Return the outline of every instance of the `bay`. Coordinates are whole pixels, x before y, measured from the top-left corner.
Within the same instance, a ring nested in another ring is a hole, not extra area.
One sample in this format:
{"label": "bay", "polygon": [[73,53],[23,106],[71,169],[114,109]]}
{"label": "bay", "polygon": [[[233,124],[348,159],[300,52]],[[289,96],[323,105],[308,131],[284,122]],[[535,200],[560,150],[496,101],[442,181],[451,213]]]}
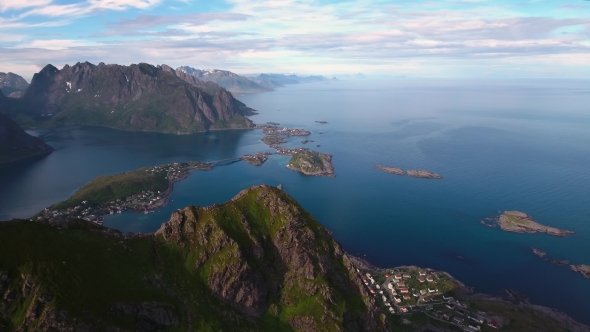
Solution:
{"label": "bay", "polygon": [[[272,155],[262,167],[254,167],[244,162],[218,167],[211,171],[197,172],[175,186],[169,205],[151,214],[126,213],[107,217],[105,226],[136,232],[154,232],[177,209],[190,205],[205,206],[229,200],[241,190],[257,184],[283,185],[285,190],[332,232],[347,252],[364,257],[378,266],[416,265],[446,270],[480,292],[499,294],[506,288],[515,289],[531,297],[532,302],[557,308],[588,324],[590,281],[564,267],[553,265],[532,254],[531,247],[540,248],[556,259],[568,259],[575,264],[590,264],[590,94],[587,81],[565,80],[542,81],[405,80],[392,81],[347,81],[290,86],[271,93],[239,96],[242,101],[261,113],[251,118],[257,123],[274,121],[286,126],[311,130],[311,137],[290,137],[285,147],[299,147],[302,139],[315,140],[305,146],[321,152],[333,154],[336,178],[307,177],[285,169],[289,157]],[[233,157],[248,153],[272,151],[260,141],[263,135],[259,130],[223,131],[184,136],[123,132],[100,128],[60,128],[36,132],[58,150],[50,156],[0,166],[0,219],[26,218],[51,204],[61,201],[96,176],[117,173],[151,165],[190,160],[208,161]],[[500,211],[513,209],[529,213],[540,223],[575,231],[574,235],[562,238],[539,234],[514,234],[481,225],[479,221]],[[388,174],[371,168],[375,163],[410,169],[425,169],[443,175],[443,180],[418,179]],[[317,124],[315,120],[326,120],[329,124]]]}

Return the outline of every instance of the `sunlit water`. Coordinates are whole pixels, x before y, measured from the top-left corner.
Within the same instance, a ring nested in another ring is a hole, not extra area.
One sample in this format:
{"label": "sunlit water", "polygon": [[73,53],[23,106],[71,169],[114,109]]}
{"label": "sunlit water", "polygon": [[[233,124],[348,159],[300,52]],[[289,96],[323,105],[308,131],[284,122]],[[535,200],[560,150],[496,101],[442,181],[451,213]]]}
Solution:
{"label": "sunlit water", "polygon": [[[219,167],[207,172],[195,172],[186,180],[176,185],[168,206],[152,214],[125,213],[108,217],[104,225],[126,231],[153,232],[168,219],[172,211],[190,205],[207,205],[224,202],[241,190],[257,184],[283,185],[285,190],[327,227],[349,253],[362,256],[381,267],[411,264],[446,270],[478,291],[499,294],[505,288],[515,289],[531,297],[532,302],[558,308],[589,324],[590,281],[564,267],[553,265],[532,254],[531,247],[542,249],[555,259],[568,259],[574,264],[590,264],[590,86],[587,81],[559,81],[547,82],[519,81],[503,82],[401,80],[388,82],[362,81],[290,86],[271,93],[242,96],[241,100],[261,113],[251,119],[258,123],[275,120],[283,125],[311,130],[311,137],[289,137],[287,147],[302,146],[301,139],[315,140],[305,146],[332,155],[337,178],[307,177],[285,169],[289,157],[273,156],[260,168],[243,162]],[[225,131],[186,136],[124,132],[94,128],[62,128],[38,133],[58,150],[48,157],[0,166],[0,219],[28,217],[49,205],[62,200],[96,176],[131,170],[144,166],[191,160],[209,161],[271,150],[260,141],[262,134],[259,130]],[[574,235],[562,238],[539,234],[514,234],[481,225],[479,221],[500,211],[512,209],[526,212],[541,223],[576,231]],[[426,169],[443,175],[443,180],[418,179],[387,174],[372,168],[375,163],[410,169]],[[315,120],[325,120],[330,124],[316,124]]]}

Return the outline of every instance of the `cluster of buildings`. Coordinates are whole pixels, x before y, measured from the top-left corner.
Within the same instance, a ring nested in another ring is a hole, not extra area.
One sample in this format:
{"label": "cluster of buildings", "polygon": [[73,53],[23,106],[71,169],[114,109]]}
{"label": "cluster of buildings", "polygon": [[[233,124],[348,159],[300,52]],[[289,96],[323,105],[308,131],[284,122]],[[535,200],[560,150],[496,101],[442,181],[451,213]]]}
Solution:
{"label": "cluster of buildings", "polygon": [[[501,328],[501,324],[494,320],[487,319],[486,313],[469,311],[466,304],[455,300],[452,296],[441,295],[438,282],[445,279],[434,271],[409,269],[405,270],[394,270],[383,275],[376,275],[356,269],[358,274],[371,295],[381,299],[386,310],[393,314],[404,314],[412,312],[422,312],[429,316],[456,326],[466,331],[481,331],[481,326],[484,324],[497,329]],[[434,311],[435,305],[440,306],[438,310]]]}
{"label": "cluster of buildings", "polygon": [[310,132],[303,129],[286,128],[278,128],[277,126],[273,125],[262,125],[262,132],[267,135],[275,135],[298,136],[307,136],[311,134]]}

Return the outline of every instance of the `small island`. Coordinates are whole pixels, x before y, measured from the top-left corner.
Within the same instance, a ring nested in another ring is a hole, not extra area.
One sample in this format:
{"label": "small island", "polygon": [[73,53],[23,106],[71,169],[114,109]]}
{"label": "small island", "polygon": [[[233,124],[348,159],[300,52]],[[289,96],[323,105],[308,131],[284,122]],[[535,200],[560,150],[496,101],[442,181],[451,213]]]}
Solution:
{"label": "small island", "polygon": [[270,146],[279,144],[286,143],[286,142],[281,136],[277,135],[270,135],[263,137],[262,140],[264,143]]}
{"label": "small island", "polygon": [[279,130],[278,126],[270,125],[263,125],[262,128],[263,133],[267,135],[272,135],[295,136],[308,136],[312,133],[308,131],[303,129],[287,128],[280,128]]}
{"label": "small island", "polygon": [[373,168],[381,170],[387,173],[398,175],[404,175],[406,174],[404,170],[400,168],[393,167],[387,166],[378,165],[374,165]]}
{"label": "small island", "polygon": [[572,271],[581,273],[584,277],[590,279],[590,266],[582,264],[583,265],[571,265],[570,268]]}
{"label": "small island", "polygon": [[265,162],[266,162],[268,158],[269,152],[265,153],[257,153],[253,155],[244,155],[239,158],[255,166],[260,166]]}
{"label": "small island", "polygon": [[543,232],[555,236],[564,236],[567,234],[572,234],[575,233],[569,230],[564,230],[542,225],[532,220],[532,217],[522,212],[516,211],[505,211],[496,221],[502,230],[511,232],[522,233],[532,233]]}
{"label": "small island", "polygon": [[413,177],[419,178],[438,179],[442,179],[442,177],[438,174],[423,170],[412,170],[404,171],[403,169],[395,167],[379,165],[374,165],[373,168],[383,171],[387,173],[398,175],[407,175]]}
{"label": "small island", "polygon": [[315,121],[315,123],[322,124],[328,124],[328,122],[326,121]]}
{"label": "small island", "polygon": [[287,155],[291,155],[292,157],[286,167],[294,171],[301,173],[305,175],[334,177],[334,169],[331,163],[332,155],[328,154],[324,154],[304,148],[292,149],[294,150],[284,149],[280,149],[276,151],[280,154]]}

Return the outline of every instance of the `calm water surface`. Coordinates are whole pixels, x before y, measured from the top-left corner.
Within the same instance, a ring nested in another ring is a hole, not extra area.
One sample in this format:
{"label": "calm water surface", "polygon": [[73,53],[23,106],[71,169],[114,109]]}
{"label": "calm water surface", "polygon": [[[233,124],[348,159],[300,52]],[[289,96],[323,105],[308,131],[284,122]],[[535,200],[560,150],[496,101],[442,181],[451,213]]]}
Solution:
{"label": "calm water surface", "polygon": [[[168,219],[172,211],[190,205],[208,205],[229,200],[240,190],[259,184],[283,185],[286,191],[328,228],[349,253],[362,256],[380,266],[411,264],[446,270],[478,291],[499,294],[505,288],[515,289],[531,297],[532,302],[562,309],[584,323],[590,323],[590,281],[562,267],[545,262],[532,253],[530,247],[542,249],[555,259],[568,259],[574,264],[590,264],[590,91],[588,81],[486,81],[400,80],[391,82],[363,81],[292,86],[269,93],[244,96],[239,99],[261,112],[253,120],[258,123],[270,121],[311,130],[309,148],[334,155],[336,178],[306,177],[285,168],[289,157],[273,155],[261,168],[242,163],[219,167],[207,172],[195,172],[186,180],[176,185],[169,206],[149,215],[127,213],[108,217],[104,225],[126,231],[152,232]],[[186,136],[125,132],[93,128],[62,128],[37,133],[58,150],[48,157],[0,166],[0,219],[26,218],[51,204],[61,201],[96,176],[131,170],[144,166],[191,160],[211,161],[270,149],[260,141],[262,134],[256,130],[226,131]],[[514,234],[480,225],[481,219],[509,209],[524,211],[542,223],[575,231],[574,235],[562,239],[541,234]],[[373,164],[393,165],[406,169],[426,169],[443,175],[443,180],[417,179],[392,175],[372,169]],[[285,145],[289,147],[301,146],[301,138],[291,137]],[[316,124],[314,120],[326,120],[329,124]]]}

